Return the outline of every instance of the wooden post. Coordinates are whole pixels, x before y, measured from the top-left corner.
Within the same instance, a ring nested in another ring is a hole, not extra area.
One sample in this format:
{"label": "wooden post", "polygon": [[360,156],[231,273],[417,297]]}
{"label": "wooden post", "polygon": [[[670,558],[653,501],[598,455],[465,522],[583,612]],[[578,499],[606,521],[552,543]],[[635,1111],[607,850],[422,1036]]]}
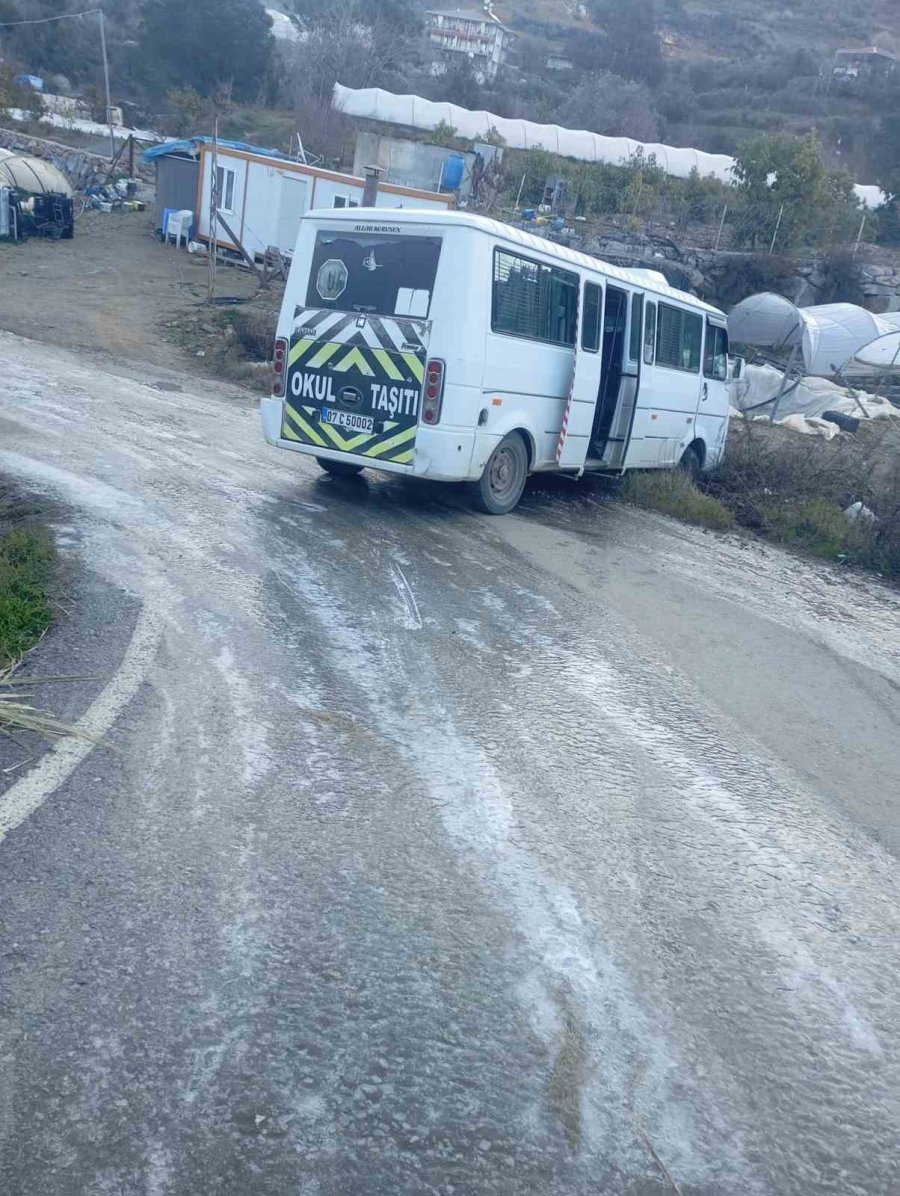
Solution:
{"label": "wooden post", "polygon": [[217,175],[218,165],[218,118],[216,118],[214,128],[213,147],[211,157],[209,225],[208,282],[208,302],[212,303],[216,296],[216,280],[218,237],[218,179]]}
{"label": "wooden post", "polygon": [[784,212],[785,205],[782,203],[779,213],[775,228],[770,245],[770,255],[774,254],[774,249],[778,233],[780,229]]}
{"label": "wooden post", "polygon": [[267,275],[257,266],[254,257],[248,252],[221,213],[217,212],[216,214],[218,222],[223,228],[233,243],[238,249],[247,264],[256,274],[259,280],[261,287],[268,287],[268,282]]}
{"label": "wooden post", "polygon": [[719,249],[725,221],[728,209],[728,204],[724,205],[716,239],[714,249],[717,253]]}
{"label": "wooden post", "polygon": [[773,404],[770,420],[770,422],[774,424],[777,412],[781,401],[787,389],[790,375],[798,356],[802,351],[802,329],[800,333],[800,338],[793,348],[786,368],[783,375],[780,387]]}

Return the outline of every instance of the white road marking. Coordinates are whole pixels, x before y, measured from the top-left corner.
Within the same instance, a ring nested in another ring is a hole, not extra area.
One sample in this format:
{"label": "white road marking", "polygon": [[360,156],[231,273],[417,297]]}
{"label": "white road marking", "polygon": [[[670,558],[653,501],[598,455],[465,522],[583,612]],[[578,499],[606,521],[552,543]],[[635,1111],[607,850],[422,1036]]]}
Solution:
{"label": "white road marking", "polygon": [[[160,634],[156,619],[145,607],[142,611],[122,662],[117,672],[77,724],[79,729],[100,738],[107,734],[141,687],[157,650]],[[68,738],[58,741],[31,771],[12,785],[0,798],[0,842],[40,807],[98,745],[90,740]]]}
{"label": "white road marking", "polygon": [[410,630],[417,630],[422,629],[423,623],[414,594],[401,568],[394,562],[390,562],[390,569],[391,578],[399,595],[404,611],[404,625]]}

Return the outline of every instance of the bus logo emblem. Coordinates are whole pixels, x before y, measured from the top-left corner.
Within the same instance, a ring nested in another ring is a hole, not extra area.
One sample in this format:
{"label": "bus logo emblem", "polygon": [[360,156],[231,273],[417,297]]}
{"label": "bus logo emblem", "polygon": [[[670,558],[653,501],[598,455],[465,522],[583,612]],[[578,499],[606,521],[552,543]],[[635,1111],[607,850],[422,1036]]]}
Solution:
{"label": "bus logo emblem", "polygon": [[339,403],[346,407],[358,407],[362,405],[363,400],[363,396],[360,390],[354,387],[344,387],[339,391],[338,398]]}
{"label": "bus logo emblem", "polygon": [[339,298],[348,285],[349,276],[347,267],[344,262],[337,259],[327,259],[320,268],[317,276],[316,289],[321,298],[326,301],[334,301]]}

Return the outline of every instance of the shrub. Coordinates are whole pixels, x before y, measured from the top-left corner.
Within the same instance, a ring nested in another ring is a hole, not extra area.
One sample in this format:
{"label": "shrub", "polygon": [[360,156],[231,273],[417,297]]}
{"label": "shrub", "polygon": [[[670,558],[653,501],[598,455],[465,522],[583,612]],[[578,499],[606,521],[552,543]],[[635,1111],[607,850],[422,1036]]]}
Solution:
{"label": "shrub", "polygon": [[[727,451],[722,463],[703,484],[708,493],[724,504],[740,524],[779,541],[830,559],[842,558],[892,577],[900,577],[900,466],[897,459],[897,429],[889,422],[861,427],[856,436],[840,436],[831,441],[806,436],[763,422],[736,420],[731,425]],[[861,502],[877,516],[874,522],[852,521],[844,512],[855,502]]]}
{"label": "shrub", "polygon": [[734,516],[718,499],[700,489],[686,472],[677,469],[667,470],[638,471],[627,474],[622,491],[625,500],[638,506],[659,511],[710,528],[727,529],[734,525]]}
{"label": "shrub", "polygon": [[0,670],[4,670],[35,645],[50,625],[52,614],[47,592],[53,573],[55,554],[52,536],[43,529],[16,528],[0,536]]}
{"label": "shrub", "polygon": [[246,311],[237,311],[230,319],[235,341],[246,358],[255,362],[269,362],[272,358],[277,325],[277,313],[273,311],[262,312]]}

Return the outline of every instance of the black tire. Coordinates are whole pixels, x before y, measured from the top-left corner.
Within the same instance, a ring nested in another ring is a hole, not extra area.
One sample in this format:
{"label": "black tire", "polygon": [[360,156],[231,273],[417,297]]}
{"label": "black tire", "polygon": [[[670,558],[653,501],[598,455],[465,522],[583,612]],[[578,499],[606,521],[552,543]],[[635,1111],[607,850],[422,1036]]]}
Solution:
{"label": "black tire", "polygon": [[698,450],[693,446],[689,446],[683,453],[678,466],[694,480],[698,478],[702,470],[702,461]]}
{"label": "black tire", "polygon": [[516,433],[509,433],[496,447],[487,462],[481,478],[474,486],[474,495],[476,503],[481,510],[492,515],[503,515],[513,510],[521,498],[528,472],[528,455],[522,437]]}
{"label": "black tire", "polygon": [[338,461],[322,457],[316,457],[317,462],[324,471],[332,476],[340,478],[347,478],[354,477],[361,473],[364,467],[354,463]]}

